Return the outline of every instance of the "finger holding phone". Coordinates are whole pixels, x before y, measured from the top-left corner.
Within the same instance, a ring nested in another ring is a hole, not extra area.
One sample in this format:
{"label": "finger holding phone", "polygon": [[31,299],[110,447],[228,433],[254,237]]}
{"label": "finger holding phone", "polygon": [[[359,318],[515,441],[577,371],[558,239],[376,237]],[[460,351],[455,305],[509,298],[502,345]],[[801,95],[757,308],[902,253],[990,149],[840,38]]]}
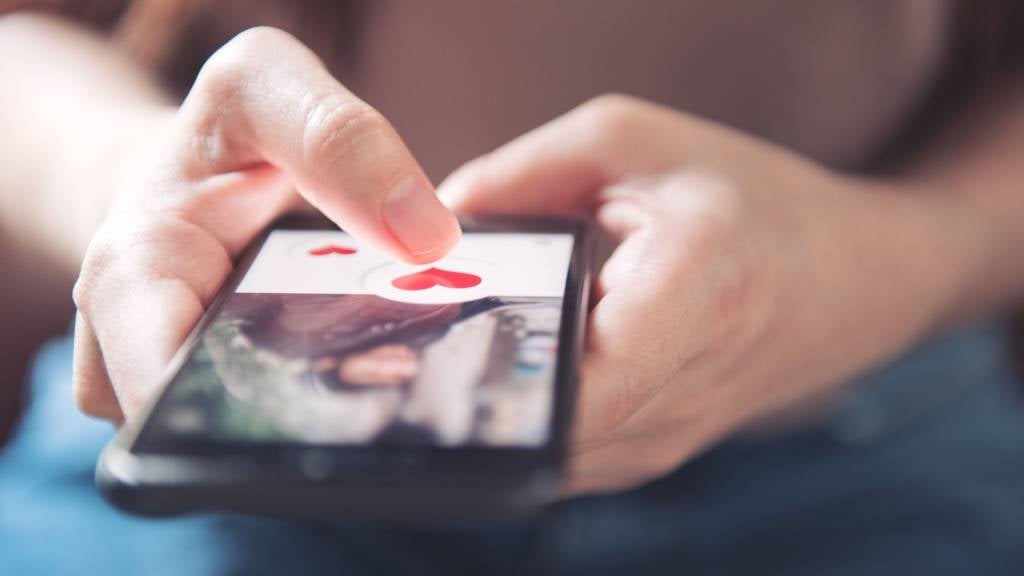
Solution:
{"label": "finger holding phone", "polygon": [[950,318],[973,265],[965,248],[973,243],[948,195],[923,193],[912,186],[848,177],[828,170],[779,147],[690,116],[633,98],[614,95],[597,98],[460,169],[439,187],[443,199],[457,210],[482,213],[592,213],[618,244],[598,276],[583,363],[568,494],[621,490],[660,478],[717,441],[779,410],[825,394],[860,371],[890,358]]}
{"label": "finger holding phone", "polygon": [[133,416],[151,392],[166,364],[232,269],[232,262],[261,229],[281,213],[307,203],[370,244],[400,260],[416,263],[437,260],[457,243],[461,233],[455,217],[437,200],[430,182],[388,121],[331,77],[320,61],[294,38],[276,29],[258,28],[242,33],[209,58],[181,108],[164,110],[154,119],[148,156],[118,187],[113,208],[90,243],[74,294],[77,307],[74,383],[77,401],[84,412],[117,422]]}

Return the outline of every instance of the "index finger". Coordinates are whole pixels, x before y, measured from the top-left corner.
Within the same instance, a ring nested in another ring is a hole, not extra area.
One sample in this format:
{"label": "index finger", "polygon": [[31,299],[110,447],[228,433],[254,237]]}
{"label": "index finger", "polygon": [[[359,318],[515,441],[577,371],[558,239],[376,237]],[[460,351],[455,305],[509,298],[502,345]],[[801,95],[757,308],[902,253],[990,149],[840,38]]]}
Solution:
{"label": "index finger", "polygon": [[[430,182],[389,121],[334,79],[314,54],[287,33],[269,28],[257,28],[241,33],[208,60],[181,109],[181,160],[188,178],[204,179],[266,162],[289,174],[299,193],[324,214],[355,235],[408,262],[427,262],[441,257],[460,239],[457,219],[438,199]],[[245,244],[230,237],[225,243],[231,245]]]}

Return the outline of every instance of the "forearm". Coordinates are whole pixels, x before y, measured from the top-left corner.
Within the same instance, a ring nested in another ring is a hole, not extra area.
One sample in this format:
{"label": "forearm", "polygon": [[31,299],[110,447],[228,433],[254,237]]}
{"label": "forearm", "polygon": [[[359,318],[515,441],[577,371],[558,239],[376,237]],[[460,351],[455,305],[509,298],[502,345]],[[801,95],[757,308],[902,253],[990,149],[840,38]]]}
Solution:
{"label": "forearm", "polygon": [[959,122],[944,134],[913,168],[906,180],[907,185],[941,215],[934,233],[935,244],[950,254],[930,254],[939,266],[956,266],[958,273],[947,316],[939,321],[947,324],[959,322],[975,316],[1012,307],[1024,301],[1024,77],[997,99],[982,101]]}
{"label": "forearm", "polygon": [[[821,207],[801,199],[827,226],[827,231],[809,238],[803,265],[816,294],[806,294],[800,305],[816,308],[815,319],[805,324],[818,333],[814,361],[806,359],[804,349],[796,351],[794,362],[802,358],[803,375],[810,383],[844,382],[870,368],[885,362],[929,336],[979,317],[1011,309],[1024,299],[1024,101],[1019,91],[996,105],[985,105],[986,115],[972,114],[946,132],[919,161],[899,175],[882,179],[845,175]],[[793,397],[800,397],[804,389],[797,389]]]}
{"label": "forearm", "polygon": [[130,171],[134,156],[145,151],[148,137],[169,111],[168,101],[151,79],[114,48],[109,42],[74,26],[51,18],[26,14],[0,16],[0,73],[4,86],[0,96],[0,176],[0,227],[18,242],[40,248],[65,270],[76,270],[92,232],[106,212],[122,175]]}

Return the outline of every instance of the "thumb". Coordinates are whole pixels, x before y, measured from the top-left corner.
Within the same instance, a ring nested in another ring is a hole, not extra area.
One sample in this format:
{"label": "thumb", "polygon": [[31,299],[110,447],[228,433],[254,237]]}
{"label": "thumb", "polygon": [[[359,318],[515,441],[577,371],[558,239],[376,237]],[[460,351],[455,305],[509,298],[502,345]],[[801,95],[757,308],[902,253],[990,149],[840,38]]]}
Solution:
{"label": "thumb", "polygon": [[598,203],[598,195],[602,189],[630,174],[654,172],[680,164],[683,147],[671,126],[688,124],[680,116],[661,107],[623,96],[602,96],[586,103],[558,118],[463,166],[448,177],[437,190],[448,207],[464,212],[577,214],[590,212]]}

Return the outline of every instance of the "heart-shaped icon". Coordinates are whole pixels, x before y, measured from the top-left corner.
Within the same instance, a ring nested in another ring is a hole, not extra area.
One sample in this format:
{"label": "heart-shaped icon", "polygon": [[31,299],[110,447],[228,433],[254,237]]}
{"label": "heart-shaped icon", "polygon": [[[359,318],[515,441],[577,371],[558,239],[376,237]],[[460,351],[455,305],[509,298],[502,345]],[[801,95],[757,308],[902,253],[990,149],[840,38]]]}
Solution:
{"label": "heart-shaped icon", "polygon": [[435,286],[442,286],[453,289],[462,289],[474,287],[481,283],[481,278],[473,274],[451,271],[432,267],[425,270],[396,278],[391,281],[392,286],[400,290],[415,291],[425,290]]}
{"label": "heart-shaped icon", "polygon": [[331,244],[320,247],[312,248],[307,251],[308,254],[312,256],[327,256],[332,254],[341,255],[349,255],[357,253],[357,249]]}

